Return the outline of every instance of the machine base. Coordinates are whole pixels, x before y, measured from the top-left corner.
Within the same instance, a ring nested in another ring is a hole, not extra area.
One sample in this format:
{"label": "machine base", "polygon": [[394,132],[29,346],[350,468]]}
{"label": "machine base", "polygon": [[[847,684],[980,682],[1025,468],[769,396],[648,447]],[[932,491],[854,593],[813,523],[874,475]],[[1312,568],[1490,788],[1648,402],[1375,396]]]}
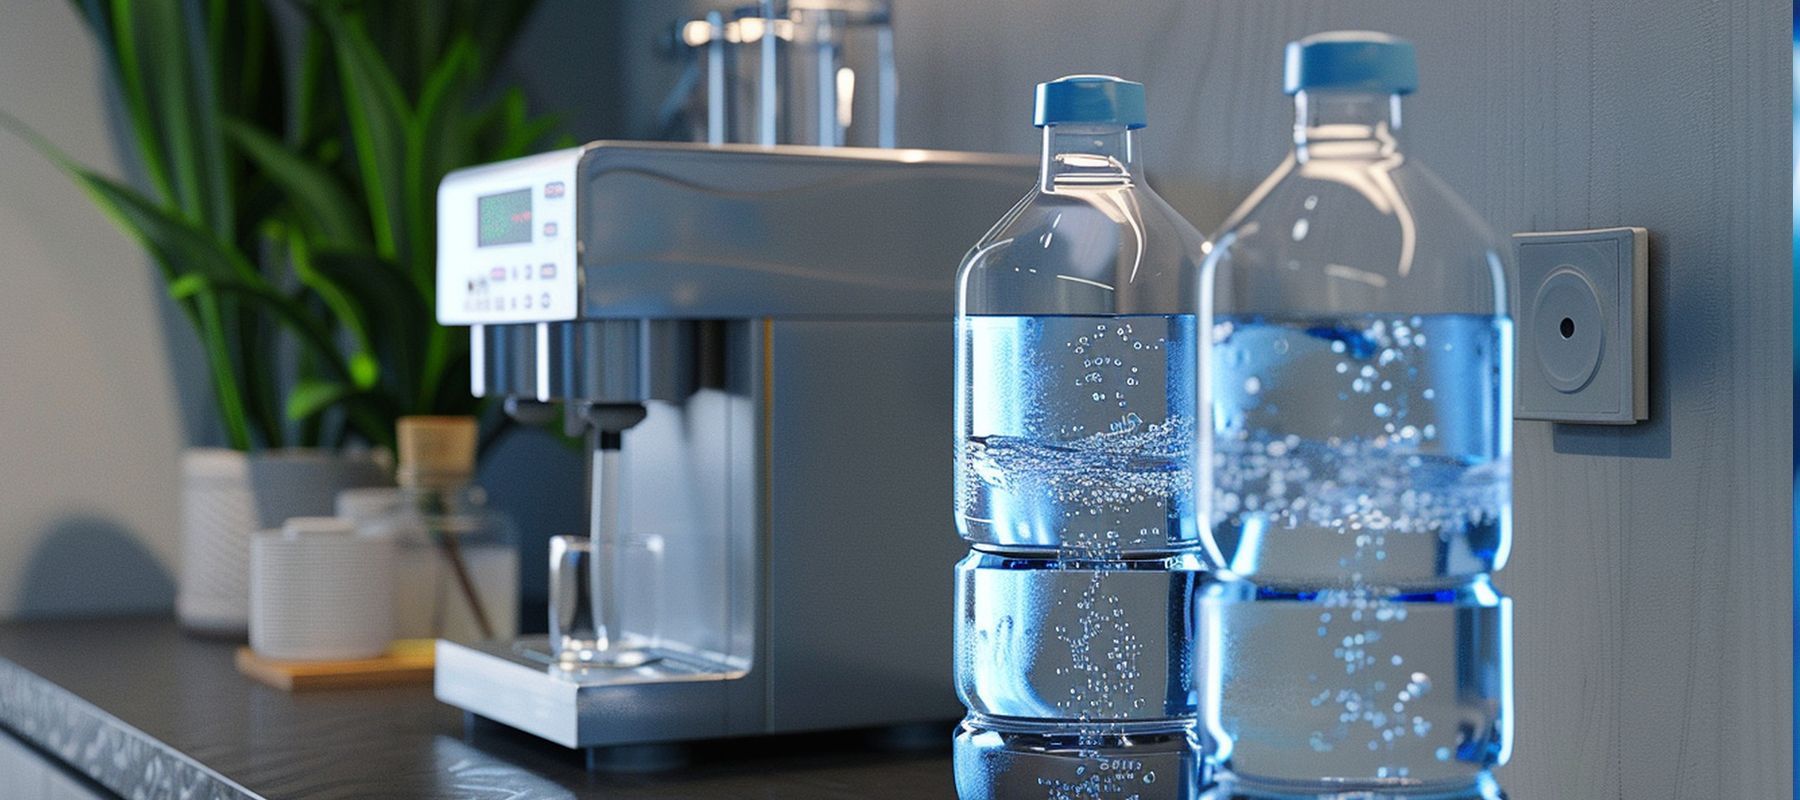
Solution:
{"label": "machine base", "polygon": [[513,641],[468,645],[439,640],[436,652],[435,695],[442,702],[570,748],[582,748],[706,739],[741,733],[744,720],[732,720],[727,686],[747,671],[691,654],[659,650],[654,661],[635,667],[568,670],[554,664],[546,637],[531,637]]}

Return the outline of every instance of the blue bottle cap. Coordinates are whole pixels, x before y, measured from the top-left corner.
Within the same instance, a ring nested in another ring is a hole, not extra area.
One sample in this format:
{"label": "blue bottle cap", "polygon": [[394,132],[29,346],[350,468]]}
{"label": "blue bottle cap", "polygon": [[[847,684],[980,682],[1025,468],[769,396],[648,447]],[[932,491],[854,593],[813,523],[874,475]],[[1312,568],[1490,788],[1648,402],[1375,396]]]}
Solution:
{"label": "blue bottle cap", "polygon": [[1121,124],[1130,129],[1144,128],[1146,121],[1145,91],[1143,84],[1108,75],[1071,75],[1037,85],[1034,123],[1037,127],[1066,123]]}
{"label": "blue bottle cap", "polygon": [[1385,33],[1366,31],[1334,31],[1316,34],[1289,43],[1286,48],[1284,90],[1289,95],[1305,90],[1332,89],[1378,91],[1393,94],[1406,94],[1416,90],[1418,79],[1413,43]]}

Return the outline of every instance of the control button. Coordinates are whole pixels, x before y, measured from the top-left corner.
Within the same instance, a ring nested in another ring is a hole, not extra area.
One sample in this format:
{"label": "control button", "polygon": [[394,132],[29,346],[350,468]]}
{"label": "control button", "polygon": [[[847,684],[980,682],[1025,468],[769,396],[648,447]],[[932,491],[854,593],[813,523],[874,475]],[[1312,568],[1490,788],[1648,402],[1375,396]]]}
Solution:
{"label": "control button", "polygon": [[546,222],[543,226],[543,235],[547,237],[553,237],[557,235],[558,227],[556,222]]}
{"label": "control button", "polygon": [[547,280],[555,278],[558,269],[554,263],[543,263],[539,269],[539,278],[543,280]]}
{"label": "control button", "polygon": [[533,299],[531,295],[527,294],[523,296],[523,302],[524,308],[528,310],[533,307]]}
{"label": "control button", "polygon": [[546,292],[541,295],[541,308],[548,310],[551,304],[551,299],[550,294]]}
{"label": "control button", "polygon": [[490,269],[490,280],[496,282],[504,282],[507,278],[507,270],[503,267],[494,267]]}
{"label": "control button", "polygon": [[564,182],[558,181],[545,184],[544,191],[545,198],[559,198],[564,196],[565,190]]}

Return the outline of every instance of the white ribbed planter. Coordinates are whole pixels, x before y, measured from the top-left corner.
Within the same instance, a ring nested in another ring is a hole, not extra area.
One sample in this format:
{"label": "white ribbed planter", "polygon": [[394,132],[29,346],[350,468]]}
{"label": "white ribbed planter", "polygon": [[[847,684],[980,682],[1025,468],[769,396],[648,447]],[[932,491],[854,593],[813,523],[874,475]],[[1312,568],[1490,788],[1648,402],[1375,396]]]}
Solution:
{"label": "white ribbed planter", "polygon": [[248,631],[250,548],[253,535],[257,530],[279,528],[288,517],[332,515],[335,495],[342,489],[390,484],[389,471],[368,453],[347,454],[329,450],[296,449],[247,453],[221,448],[189,448],[182,456],[182,558],[176,610],[181,624],[191,632],[243,638]]}

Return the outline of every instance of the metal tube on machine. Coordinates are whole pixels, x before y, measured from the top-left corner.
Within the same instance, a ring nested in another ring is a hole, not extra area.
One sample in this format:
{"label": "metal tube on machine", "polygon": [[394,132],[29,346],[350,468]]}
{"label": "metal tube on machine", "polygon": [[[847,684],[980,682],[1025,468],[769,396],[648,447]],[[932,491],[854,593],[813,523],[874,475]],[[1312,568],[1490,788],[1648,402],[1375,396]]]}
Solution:
{"label": "metal tube on machine", "polygon": [[620,467],[619,448],[621,436],[618,432],[598,432],[599,446],[593,451],[590,530],[592,553],[590,560],[590,597],[595,606],[593,616],[596,622],[596,648],[604,653],[615,650],[622,633],[616,596],[617,576],[614,566],[617,560],[620,522],[618,475]]}
{"label": "metal tube on machine", "polygon": [[594,623],[594,652],[580,661],[597,666],[623,668],[639,666],[655,659],[649,653],[627,647],[624,640],[618,588],[621,584],[619,566],[623,552],[622,513],[619,482],[623,431],[645,418],[646,408],[637,404],[597,405],[591,409],[590,441],[592,445],[590,504],[589,598],[593,605],[591,617]]}

